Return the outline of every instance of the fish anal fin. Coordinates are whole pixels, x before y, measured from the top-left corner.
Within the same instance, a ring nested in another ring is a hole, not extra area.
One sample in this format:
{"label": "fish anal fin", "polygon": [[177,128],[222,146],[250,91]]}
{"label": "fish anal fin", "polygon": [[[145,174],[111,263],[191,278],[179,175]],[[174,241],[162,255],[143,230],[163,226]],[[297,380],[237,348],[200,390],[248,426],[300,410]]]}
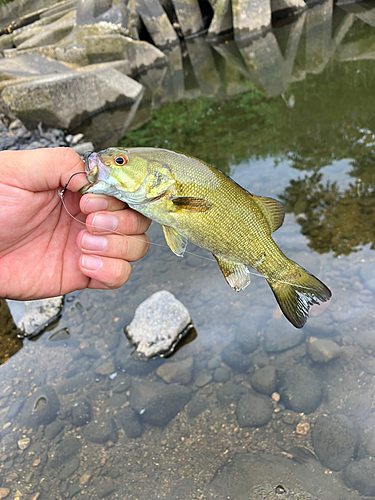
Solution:
{"label": "fish anal fin", "polygon": [[246,265],[237,263],[231,261],[215,255],[214,256],[227,282],[234,290],[239,292],[243,290],[250,284],[251,278],[250,272]]}
{"label": "fish anal fin", "polygon": [[205,212],[211,209],[212,203],[206,200],[201,198],[187,197],[176,197],[172,199],[174,207],[176,211],[191,212]]}
{"label": "fish anal fin", "polygon": [[270,228],[270,233],[272,233],[278,229],[283,224],[285,215],[285,210],[282,204],[278,201],[272,198],[265,197],[253,195],[262,205],[263,209],[264,209],[267,221]]}
{"label": "fish anal fin", "polygon": [[168,226],[162,226],[166,242],[173,253],[178,256],[182,257],[186,249],[188,241],[187,238],[179,233],[174,229]]}

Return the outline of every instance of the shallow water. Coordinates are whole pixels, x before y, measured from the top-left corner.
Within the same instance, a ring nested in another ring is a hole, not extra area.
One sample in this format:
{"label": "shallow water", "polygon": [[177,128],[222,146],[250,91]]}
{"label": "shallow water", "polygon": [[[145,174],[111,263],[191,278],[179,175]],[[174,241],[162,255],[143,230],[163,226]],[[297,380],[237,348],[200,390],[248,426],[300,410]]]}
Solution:
{"label": "shallow water", "polygon": [[[226,285],[216,263],[191,255],[178,259],[166,248],[152,246],[144,260],[134,264],[131,279],[122,289],[110,292],[87,290],[68,295],[59,323],[35,342],[25,341],[22,350],[0,367],[0,487],[9,490],[9,498],[42,499],[72,498],[171,499],[238,499],[341,500],[375,498],[375,331],[374,174],[375,152],[375,77],[373,12],[355,7],[330,10],[330,2],[322,2],[296,21],[240,48],[229,42],[212,48],[200,40],[189,42],[159,88],[153,89],[135,121],[141,123],[152,100],[155,108],[151,121],[127,134],[121,144],[166,147],[198,156],[226,172],[250,192],[283,200],[287,211],[285,222],[273,237],[287,255],[323,280],[334,293],[330,303],[312,309],[310,318],[302,331],[297,331],[282,317],[266,280],[254,276],[251,285],[239,295]],[[196,331],[170,358],[136,363],[123,331],[141,302],[157,290],[169,290],[189,309]],[[327,362],[318,362],[312,346],[316,340],[330,340],[329,351],[338,356]],[[170,374],[176,361],[183,375],[177,384],[166,384],[161,377],[161,365]],[[164,243],[161,228],[154,223],[148,233],[152,242]],[[189,250],[208,257],[208,253],[189,245]]]}

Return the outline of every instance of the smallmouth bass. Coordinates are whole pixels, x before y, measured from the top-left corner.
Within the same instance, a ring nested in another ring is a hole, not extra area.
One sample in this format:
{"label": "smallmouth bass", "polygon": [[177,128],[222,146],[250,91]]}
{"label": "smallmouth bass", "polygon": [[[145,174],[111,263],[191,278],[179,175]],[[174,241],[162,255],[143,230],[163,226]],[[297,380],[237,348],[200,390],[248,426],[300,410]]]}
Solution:
{"label": "smallmouth bass", "polygon": [[162,225],[166,242],[174,254],[183,257],[188,240],[212,253],[229,285],[236,291],[242,291],[250,282],[249,266],[264,276],[270,286],[281,309],[288,320],[297,328],[302,328],[307,319],[310,306],[330,299],[332,293],[321,281],[284,255],[270,235],[283,224],[285,212],[281,203],[274,199],[251,194],[223,173],[201,160],[184,154],[157,148],[110,148],[96,153],[85,153],[85,167],[88,184],[81,190],[81,194],[90,193],[104,194],[115,197],[127,203],[129,207]]}

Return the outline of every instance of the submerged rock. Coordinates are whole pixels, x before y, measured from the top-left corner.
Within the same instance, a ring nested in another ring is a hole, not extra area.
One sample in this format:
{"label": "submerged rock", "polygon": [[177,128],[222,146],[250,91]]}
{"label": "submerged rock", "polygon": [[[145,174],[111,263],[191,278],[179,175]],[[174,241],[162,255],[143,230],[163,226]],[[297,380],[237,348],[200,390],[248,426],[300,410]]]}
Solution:
{"label": "submerged rock", "polygon": [[136,412],[131,408],[127,407],[120,411],[117,416],[117,421],[118,425],[122,426],[124,430],[126,435],[131,438],[135,438],[140,436],[142,432],[142,427],[140,419]]}
{"label": "submerged rock", "polygon": [[132,321],[126,328],[126,333],[130,341],[136,345],[136,352],[146,358],[170,352],[181,338],[184,333],[191,322],[191,319],[187,308],[168,291],[161,291],[154,294],[138,306]]}
{"label": "submerged rock", "polygon": [[333,415],[325,417],[323,416],[319,417],[312,431],[312,442],[316,454],[322,464],[332,470],[338,471],[344,468],[356,454],[359,443],[359,438],[358,433],[353,424],[348,418],[343,415]]}
{"label": "submerged rock", "polygon": [[238,422],[241,427],[258,427],[266,425],[271,420],[273,412],[273,407],[271,399],[265,396],[253,394],[245,394],[240,399],[237,405],[236,411]]}
{"label": "submerged rock", "polygon": [[256,370],[251,379],[251,384],[253,388],[257,391],[261,393],[270,395],[276,391],[277,379],[277,373],[275,367],[271,366],[266,366],[257,370]]}
{"label": "submerged rock", "polygon": [[284,321],[272,319],[268,325],[264,337],[264,349],[269,353],[281,352],[292,348],[304,342],[306,336],[304,332],[295,328],[290,324]]}
{"label": "submerged rock", "polygon": [[308,345],[308,353],[313,360],[317,362],[325,363],[339,356],[341,352],[340,346],[333,341],[329,339],[318,339],[314,337],[310,337]]}
{"label": "submerged rock", "polygon": [[47,425],[55,420],[60,410],[60,404],[59,399],[54,389],[49,386],[42,386],[26,401],[21,413],[21,424],[26,427],[37,427],[42,424]]}
{"label": "submerged rock", "polygon": [[369,458],[365,458],[355,462],[349,464],[344,472],[343,477],[344,482],[348,487],[358,491],[365,496],[375,496],[375,462]]}
{"label": "submerged rock", "polygon": [[316,378],[313,372],[302,366],[297,366],[280,375],[279,393],[280,393],[282,401],[286,407],[298,412],[311,413],[319,406],[322,396],[322,388],[320,383]]}
{"label": "submerged rock", "polygon": [[[55,321],[59,316],[63,303],[63,296],[38,300],[28,301],[24,302],[24,312],[21,317],[16,323],[19,331],[25,337],[31,337],[37,335]],[[12,311],[12,301],[8,301],[9,305]]]}

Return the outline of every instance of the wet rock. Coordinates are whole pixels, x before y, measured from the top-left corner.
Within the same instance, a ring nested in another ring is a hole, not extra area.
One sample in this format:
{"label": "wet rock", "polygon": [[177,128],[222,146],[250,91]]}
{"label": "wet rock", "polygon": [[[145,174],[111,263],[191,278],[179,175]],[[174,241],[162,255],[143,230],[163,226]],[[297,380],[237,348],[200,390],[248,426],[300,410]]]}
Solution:
{"label": "wet rock", "polygon": [[67,394],[71,394],[75,392],[92,383],[94,377],[92,372],[87,371],[87,372],[80,373],[63,381],[58,385],[56,389],[58,394],[64,395]]}
{"label": "wet rock", "polygon": [[220,355],[216,356],[215,356],[208,361],[207,368],[210,370],[214,370],[220,366],[222,362],[222,359]]}
{"label": "wet rock", "polygon": [[140,415],[142,420],[156,426],[164,426],[181,411],[191,398],[191,390],[183,386],[172,384],[167,385],[160,382],[153,382],[138,380],[133,380],[132,385],[132,389],[130,403],[132,408]]}
{"label": "wet rock", "polygon": [[169,291],[161,291],[154,294],[141,304],[137,308],[133,319],[126,329],[129,338],[136,346],[136,352],[144,357],[149,358],[164,353],[169,352],[176,344],[180,340],[181,336],[191,322],[189,313],[185,306],[179,301]]}
{"label": "wet rock", "polygon": [[25,337],[37,335],[55,321],[59,315],[63,304],[63,296],[51,298],[24,302],[25,308],[25,314],[17,322],[17,327]]}
{"label": "wet rock", "polygon": [[42,386],[26,401],[21,413],[21,425],[28,427],[37,427],[42,424],[47,425],[54,421],[59,413],[60,405],[59,399],[54,389],[49,386]]}
{"label": "wet rock", "polygon": [[24,397],[19,397],[10,407],[7,413],[7,419],[14,419],[18,415],[22,408],[26,400],[26,398]]}
{"label": "wet rock", "polygon": [[136,12],[138,13],[151,37],[155,45],[159,47],[166,47],[166,46],[178,43],[178,37],[166,13],[160,4],[158,0],[136,0]]}
{"label": "wet rock", "polygon": [[274,319],[270,321],[264,336],[264,343],[263,345],[266,352],[271,353],[281,352],[292,348],[304,342],[306,336],[304,332],[283,321]]}
{"label": "wet rock", "polygon": [[86,440],[94,443],[103,444],[109,441],[116,442],[118,437],[117,430],[116,426],[112,418],[107,415],[108,414],[104,414],[96,417],[84,428],[83,435]]}
{"label": "wet rock", "polygon": [[232,0],[233,27],[236,41],[244,39],[270,27],[271,23],[271,7],[270,2],[265,2],[262,0]]}
{"label": "wet rock", "polygon": [[158,376],[168,383],[176,383],[187,384],[191,381],[193,372],[194,362],[193,357],[189,357],[181,361],[171,362],[167,362],[160,366],[158,368],[156,372]]}
{"label": "wet rock", "polygon": [[297,366],[280,375],[279,391],[282,401],[286,407],[297,412],[311,413],[319,406],[322,396],[322,390],[320,382],[316,378],[313,372],[301,366]]}
{"label": "wet rock", "polygon": [[209,39],[215,39],[219,34],[227,32],[232,29],[233,23],[231,3],[231,0],[217,0],[215,3],[214,15],[209,27],[208,36]]}
{"label": "wet rock", "polygon": [[238,401],[242,395],[246,394],[246,389],[230,380],[220,388],[217,392],[217,397],[220,403],[225,405],[229,405]]}
{"label": "wet rock", "polygon": [[200,371],[196,378],[194,382],[197,388],[198,387],[203,387],[208,384],[212,381],[212,375],[209,371],[205,370],[201,370],[203,371]]}
{"label": "wet rock", "polygon": [[237,403],[236,413],[239,424],[242,427],[258,427],[266,425],[271,420],[273,412],[273,407],[271,399],[267,397],[253,394],[244,394]]}
{"label": "wet rock", "polygon": [[[34,126],[40,121],[49,125],[62,128],[72,128],[77,126],[86,118],[102,110],[115,105],[132,105],[143,93],[143,87],[132,79],[112,68],[84,69],[78,72],[73,71],[58,75],[51,75],[28,82],[7,87],[2,93],[2,97],[9,108],[26,123]],[[61,96],[68,96],[63,100]]]}
{"label": "wet rock", "polygon": [[44,434],[45,438],[48,442],[53,440],[63,429],[66,425],[60,420],[55,420],[55,421],[45,427]]}
{"label": "wet rock", "polygon": [[72,424],[77,427],[81,426],[86,425],[90,422],[91,418],[91,406],[89,402],[85,400],[80,400],[75,402],[73,406],[72,413]]}
{"label": "wet rock", "polygon": [[199,5],[198,0],[172,0],[173,5],[179,22],[180,27],[184,37],[203,31],[204,27],[202,16]]}
{"label": "wet rock", "polygon": [[308,353],[313,360],[317,362],[325,363],[339,356],[341,352],[340,346],[333,341],[329,339],[318,339],[314,337],[310,337],[308,344]]}
{"label": "wet rock", "polygon": [[53,453],[53,457],[50,461],[51,468],[56,469],[60,468],[63,465],[69,460],[75,456],[80,453],[82,444],[80,440],[76,438],[72,437],[67,437],[59,443]]}
{"label": "wet rock", "polygon": [[126,5],[124,3],[120,3],[115,5],[99,16],[95,18],[95,22],[100,22],[104,21],[104,22],[120,26],[126,31],[124,32],[129,32],[130,12]]}
{"label": "wet rock", "polygon": [[215,382],[221,383],[225,383],[229,380],[231,375],[229,370],[224,367],[220,367],[222,366],[219,367],[215,369],[213,377]]}
{"label": "wet rock", "polygon": [[222,360],[235,371],[240,372],[245,372],[252,368],[253,364],[251,359],[247,355],[243,354],[239,345],[233,342],[226,347],[221,353]]}
{"label": "wet rock", "polygon": [[40,55],[32,54],[21,55],[11,58],[5,58],[0,60],[0,81],[14,81],[18,79],[33,78],[47,74],[63,73],[69,71],[68,67],[56,61],[50,60]]}
{"label": "wet rock", "polygon": [[63,466],[61,471],[59,473],[59,478],[64,481],[70,477],[79,467],[80,466],[80,462],[78,458],[72,458]]}
{"label": "wet rock", "polygon": [[270,395],[276,391],[277,381],[277,374],[276,369],[272,366],[266,366],[257,370],[256,370],[251,378],[251,384],[253,388],[257,391],[261,393]]}
{"label": "wet rock", "polygon": [[124,429],[126,435],[130,438],[135,438],[140,436],[142,432],[142,428],[140,419],[136,412],[131,408],[127,407],[120,411],[117,416],[117,421],[118,425]]}
{"label": "wet rock", "polygon": [[344,468],[357,453],[359,442],[359,438],[358,433],[353,424],[348,418],[343,415],[333,415],[331,416],[323,416],[319,417],[312,431],[312,442],[315,452],[322,464],[332,470],[338,471]]}
{"label": "wet rock", "polygon": [[111,375],[113,372],[114,374],[115,368],[114,363],[111,361],[109,361],[102,363],[101,359],[100,362],[99,366],[95,367],[95,373],[102,375]]}
{"label": "wet rock", "polygon": [[195,418],[200,414],[205,411],[208,407],[208,403],[206,398],[204,398],[197,396],[199,397],[194,397],[186,406],[186,412],[189,419],[191,419]]}
{"label": "wet rock", "polygon": [[347,467],[344,472],[343,477],[344,483],[350,488],[359,491],[362,495],[367,496],[375,496],[375,462],[369,458],[365,458],[355,462],[351,462]]}
{"label": "wet rock", "polygon": [[113,380],[113,384],[111,384],[110,389],[115,393],[122,393],[126,391],[127,391],[131,384],[131,378],[127,375],[120,372]]}
{"label": "wet rock", "polygon": [[372,400],[367,395],[359,394],[350,394],[347,398],[344,404],[344,411],[346,415],[348,415],[357,421],[363,421],[367,419],[371,416],[373,411],[373,407]]}
{"label": "wet rock", "polygon": [[236,340],[240,345],[241,351],[247,354],[251,353],[256,350],[259,344],[259,339],[256,334],[256,330],[247,328],[242,326],[237,329],[235,336]]}
{"label": "wet rock", "polygon": [[10,489],[9,488],[5,488],[1,487],[0,490],[0,500],[4,499],[9,495],[10,491]]}
{"label": "wet rock", "polygon": [[95,487],[95,491],[99,499],[108,497],[110,495],[116,491],[116,486],[110,481],[105,481]]}

